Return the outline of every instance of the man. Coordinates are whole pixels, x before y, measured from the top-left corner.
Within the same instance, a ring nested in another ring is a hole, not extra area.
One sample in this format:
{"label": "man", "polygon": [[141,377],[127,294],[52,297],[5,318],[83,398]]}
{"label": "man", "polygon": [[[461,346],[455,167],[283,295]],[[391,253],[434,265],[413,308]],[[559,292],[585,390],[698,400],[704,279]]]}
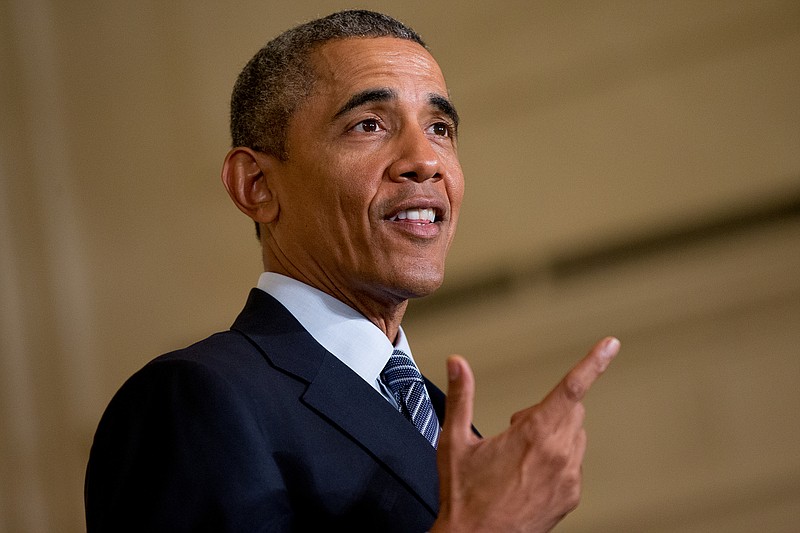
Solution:
{"label": "man", "polygon": [[456,147],[458,119],[439,68],[416,33],[388,16],[349,10],[285,32],[259,52],[242,71],[232,97],[233,148],[225,159],[221,177],[234,203],[256,222],[266,270],[231,330],[154,360],[131,378],[111,402],[98,428],[87,472],[86,501],[88,531],[346,531],[547,531],[577,504],[584,447],[582,396],[618,351],[617,339],[602,340],[540,404],[514,415],[510,429],[491,439],[480,439],[471,428],[474,381],[466,360],[453,355],[448,361],[448,397],[419,375],[400,324],[409,299],[429,294],[442,283],[446,253],[454,235],[464,188]]}

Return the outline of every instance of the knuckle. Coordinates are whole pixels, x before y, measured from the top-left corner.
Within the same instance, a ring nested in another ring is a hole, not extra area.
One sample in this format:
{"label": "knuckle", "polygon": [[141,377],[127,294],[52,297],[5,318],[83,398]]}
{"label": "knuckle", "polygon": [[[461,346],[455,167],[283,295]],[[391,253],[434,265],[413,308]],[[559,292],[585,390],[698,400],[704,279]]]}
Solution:
{"label": "knuckle", "polygon": [[519,426],[527,433],[538,433],[540,428],[544,426],[546,421],[544,414],[538,406],[533,406],[533,407],[514,413],[511,418],[511,425],[515,425]]}
{"label": "knuckle", "polygon": [[548,426],[548,421],[545,411],[537,409],[533,411],[529,414],[528,420],[528,424],[531,429],[536,432],[540,432],[544,428]]}
{"label": "knuckle", "polygon": [[543,415],[539,413],[534,413],[524,422],[525,437],[530,446],[536,448],[543,448],[546,450],[552,440],[552,433],[546,423]]}
{"label": "knuckle", "polygon": [[580,401],[584,396],[587,388],[584,382],[575,376],[569,375],[565,382],[565,391],[569,400],[576,402]]}
{"label": "knuckle", "polygon": [[550,455],[550,462],[553,467],[558,470],[563,470],[568,463],[568,459],[564,454],[555,453]]}
{"label": "knuckle", "polygon": [[580,469],[575,469],[575,470],[565,474],[563,478],[562,491],[562,500],[568,512],[576,508],[580,502],[581,496],[581,488],[582,482]]}
{"label": "knuckle", "polygon": [[[570,464],[571,454],[571,450],[566,446],[562,445],[555,449],[552,453],[552,461],[556,464],[561,468],[566,468]],[[568,475],[568,477],[572,477]]]}
{"label": "knuckle", "polygon": [[578,507],[581,497],[580,484],[571,490],[567,495],[565,499],[565,506],[568,507],[567,512],[571,511]]}
{"label": "knuckle", "polygon": [[566,469],[571,462],[571,452],[570,447],[554,439],[549,439],[539,443],[538,447],[540,452],[553,471],[561,472],[560,477],[566,480],[572,477]]}

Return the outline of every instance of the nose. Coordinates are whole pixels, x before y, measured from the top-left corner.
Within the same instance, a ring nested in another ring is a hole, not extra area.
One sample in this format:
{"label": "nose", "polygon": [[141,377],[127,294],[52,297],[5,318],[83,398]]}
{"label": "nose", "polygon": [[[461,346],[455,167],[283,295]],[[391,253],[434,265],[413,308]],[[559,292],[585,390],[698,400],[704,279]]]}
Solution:
{"label": "nose", "polygon": [[411,127],[404,130],[397,140],[397,151],[398,157],[394,160],[389,169],[390,178],[394,181],[412,180],[421,183],[430,179],[436,180],[441,179],[443,170],[441,164],[440,157],[425,132],[417,127]]}

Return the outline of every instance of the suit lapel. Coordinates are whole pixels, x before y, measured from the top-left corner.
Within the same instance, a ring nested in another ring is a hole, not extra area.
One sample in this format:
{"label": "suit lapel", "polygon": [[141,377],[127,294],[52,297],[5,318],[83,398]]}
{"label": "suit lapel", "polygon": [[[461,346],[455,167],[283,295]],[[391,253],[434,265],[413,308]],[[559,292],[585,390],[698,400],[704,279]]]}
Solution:
{"label": "suit lapel", "polygon": [[[374,389],[337,358],[320,346],[289,312],[273,298],[262,291],[255,289],[251,292],[247,305],[231,328],[246,335],[256,344],[271,364],[309,383],[302,400],[307,406],[348,435],[371,455],[375,460],[393,473],[435,516],[438,509],[438,481],[435,451],[421,434]],[[434,404],[438,414],[443,404],[441,392],[436,389],[438,395]]]}
{"label": "suit lapel", "polygon": [[317,376],[309,386],[303,398],[307,404],[353,438],[378,461],[394,473],[397,478],[419,497],[435,516],[438,508],[438,482],[435,450],[410,422],[397,411],[368,384],[334,356],[330,355],[323,361]]}

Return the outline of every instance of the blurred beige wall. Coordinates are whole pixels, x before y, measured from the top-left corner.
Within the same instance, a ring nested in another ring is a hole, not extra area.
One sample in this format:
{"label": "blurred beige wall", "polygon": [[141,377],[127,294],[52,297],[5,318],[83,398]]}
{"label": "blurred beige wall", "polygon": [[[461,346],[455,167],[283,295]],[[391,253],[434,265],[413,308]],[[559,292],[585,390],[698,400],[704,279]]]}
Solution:
{"label": "blurred beige wall", "polygon": [[[479,388],[475,422],[487,435],[502,431],[511,413],[540,399],[596,338],[611,333],[623,339],[623,353],[591,393],[587,412],[590,438],[583,503],[558,532],[800,531],[800,231],[800,5],[797,1],[435,2],[360,2],[396,16],[421,31],[442,66],[463,120],[460,147],[468,194],[441,294],[412,305],[406,325],[415,354],[426,372],[442,384],[444,356],[455,351],[466,355],[475,367]],[[153,357],[229,326],[260,271],[259,250],[248,221],[230,204],[217,176],[228,145],[227,103],[235,75],[262,43],[287,27],[353,3],[236,1],[229,3],[7,0],[0,4],[0,482],[0,532],[83,531],[82,482],[92,434],[106,403],[126,378]]]}

